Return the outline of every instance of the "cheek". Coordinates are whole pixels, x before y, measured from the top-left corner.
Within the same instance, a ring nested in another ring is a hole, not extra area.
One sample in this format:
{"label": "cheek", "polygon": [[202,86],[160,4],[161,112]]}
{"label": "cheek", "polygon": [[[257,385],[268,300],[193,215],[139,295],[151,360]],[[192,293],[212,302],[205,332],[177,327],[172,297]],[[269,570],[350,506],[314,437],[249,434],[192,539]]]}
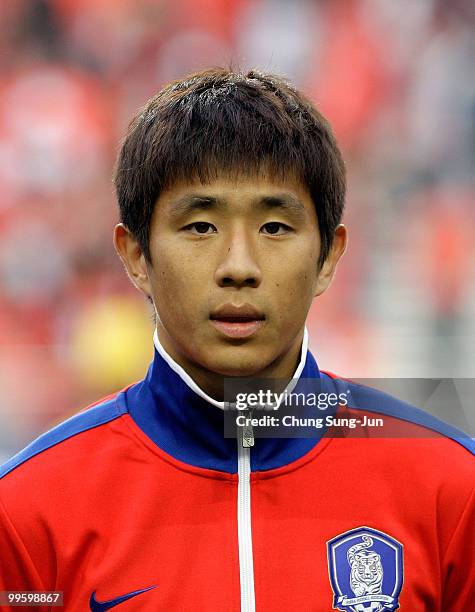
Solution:
{"label": "cheek", "polygon": [[167,260],[163,258],[156,267],[153,280],[156,296],[165,297],[170,300],[174,300],[179,296],[183,299],[183,290],[189,285],[190,279],[183,266],[179,261],[171,259]]}
{"label": "cheek", "polygon": [[181,301],[186,296],[186,290],[194,285],[198,284],[201,267],[195,253],[181,248],[172,240],[167,240],[166,235],[160,237],[157,241],[156,247],[153,253],[154,268],[153,271],[153,283],[156,288],[156,293],[163,292],[170,299],[177,299],[178,296]]}
{"label": "cheek", "polygon": [[162,240],[159,249],[155,249],[153,256],[154,265],[151,277],[152,292],[158,315],[164,326],[175,336],[187,339],[196,335],[197,326],[203,319],[208,317],[210,284],[208,271],[210,266],[201,252],[198,256],[194,249],[186,250],[177,247],[172,241]]}
{"label": "cheek", "polygon": [[276,286],[276,298],[274,304],[276,308],[275,313],[277,319],[284,330],[291,335],[295,333],[305,321],[313,299],[313,294],[311,290],[308,274],[303,272],[299,275],[295,275],[285,280],[281,286]]}
{"label": "cheek", "polygon": [[281,302],[292,305],[294,310],[299,308],[304,309],[309,307],[314,295],[317,279],[317,255],[312,251],[304,250],[285,259],[286,265],[282,265],[282,258],[273,275],[273,287]]}

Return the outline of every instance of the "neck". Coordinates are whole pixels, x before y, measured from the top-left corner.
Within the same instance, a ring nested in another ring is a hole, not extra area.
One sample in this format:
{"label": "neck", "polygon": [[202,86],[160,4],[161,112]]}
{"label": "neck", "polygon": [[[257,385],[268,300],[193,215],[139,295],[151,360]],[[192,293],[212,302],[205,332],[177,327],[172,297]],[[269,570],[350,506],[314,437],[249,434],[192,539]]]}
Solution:
{"label": "neck", "polygon": [[[154,341],[156,349],[175,371],[188,380],[188,384],[194,388],[195,391],[206,399],[210,399],[219,406],[224,400],[224,380],[232,377],[207,370],[190,360],[175,348],[168,334],[161,326],[157,326],[154,336]],[[294,340],[291,347],[264,368],[254,374],[251,378],[262,378],[277,379],[283,382],[283,387],[293,378],[299,378],[305,362],[308,344],[308,335],[305,327]],[[233,376],[234,379],[239,379],[239,376]]]}

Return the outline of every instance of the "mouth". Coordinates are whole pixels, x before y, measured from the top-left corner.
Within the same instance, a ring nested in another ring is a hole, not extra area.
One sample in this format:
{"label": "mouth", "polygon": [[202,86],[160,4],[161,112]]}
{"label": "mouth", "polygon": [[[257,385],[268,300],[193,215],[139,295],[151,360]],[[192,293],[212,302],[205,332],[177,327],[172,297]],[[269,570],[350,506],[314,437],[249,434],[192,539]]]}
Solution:
{"label": "mouth", "polygon": [[246,338],[255,334],[265,324],[265,315],[253,306],[249,304],[238,306],[231,304],[226,304],[219,308],[210,315],[210,320],[212,324],[219,332],[228,337],[235,338]]}

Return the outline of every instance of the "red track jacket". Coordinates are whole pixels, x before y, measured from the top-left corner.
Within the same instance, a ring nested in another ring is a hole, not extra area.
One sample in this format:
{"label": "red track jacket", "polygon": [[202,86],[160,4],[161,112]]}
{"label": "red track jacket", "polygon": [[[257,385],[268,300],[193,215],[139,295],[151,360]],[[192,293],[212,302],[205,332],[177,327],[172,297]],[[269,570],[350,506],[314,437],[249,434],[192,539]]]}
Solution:
{"label": "red track jacket", "polygon": [[[223,437],[223,412],[219,403],[206,396],[156,342],[156,355],[145,380],[77,414],[41,436],[0,468],[0,591],[62,591],[67,612],[135,611],[198,612],[328,612],[334,609],[345,611],[464,612],[475,609],[475,467],[473,442],[426,414],[380,392],[343,382],[358,395],[358,406],[339,407],[335,417],[384,417],[400,435],[374,436],[368,427],[363,438],[348,427],[333,437],[332,426],[311,438],[256,438],[253,448],[243,448],[242,441]],[[327,379],[307,349],[305,339],[296,378]],[[61,610],[50,605],[37,604],[28,610]]]}

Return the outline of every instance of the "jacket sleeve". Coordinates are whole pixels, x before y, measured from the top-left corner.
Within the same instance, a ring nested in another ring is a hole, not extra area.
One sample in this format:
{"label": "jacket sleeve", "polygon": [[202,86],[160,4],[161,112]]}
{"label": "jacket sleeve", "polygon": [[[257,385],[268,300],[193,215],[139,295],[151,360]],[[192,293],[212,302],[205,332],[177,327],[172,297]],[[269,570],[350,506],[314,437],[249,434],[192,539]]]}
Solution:
{"label": "jacket sleeve", "polygon": [[[39,573],[30,556],[25,542],[23,542],[17,531],[11,518],[8,514],[4,505],[0,498],[0,591],[42,591],[46,590],[41,580]],[[9,606],[4,604],[0,606],[1,610],[13,612],[19,608]],[[30,607],[29,610],[45,610],[45,607]]]}
{"label": "jacket sleeve", "polygon": [[451,610],[451,612],[464,612],[473,608],[475,597],[475,488],[467,503],[443,557],[443,601],[442,610]]}

